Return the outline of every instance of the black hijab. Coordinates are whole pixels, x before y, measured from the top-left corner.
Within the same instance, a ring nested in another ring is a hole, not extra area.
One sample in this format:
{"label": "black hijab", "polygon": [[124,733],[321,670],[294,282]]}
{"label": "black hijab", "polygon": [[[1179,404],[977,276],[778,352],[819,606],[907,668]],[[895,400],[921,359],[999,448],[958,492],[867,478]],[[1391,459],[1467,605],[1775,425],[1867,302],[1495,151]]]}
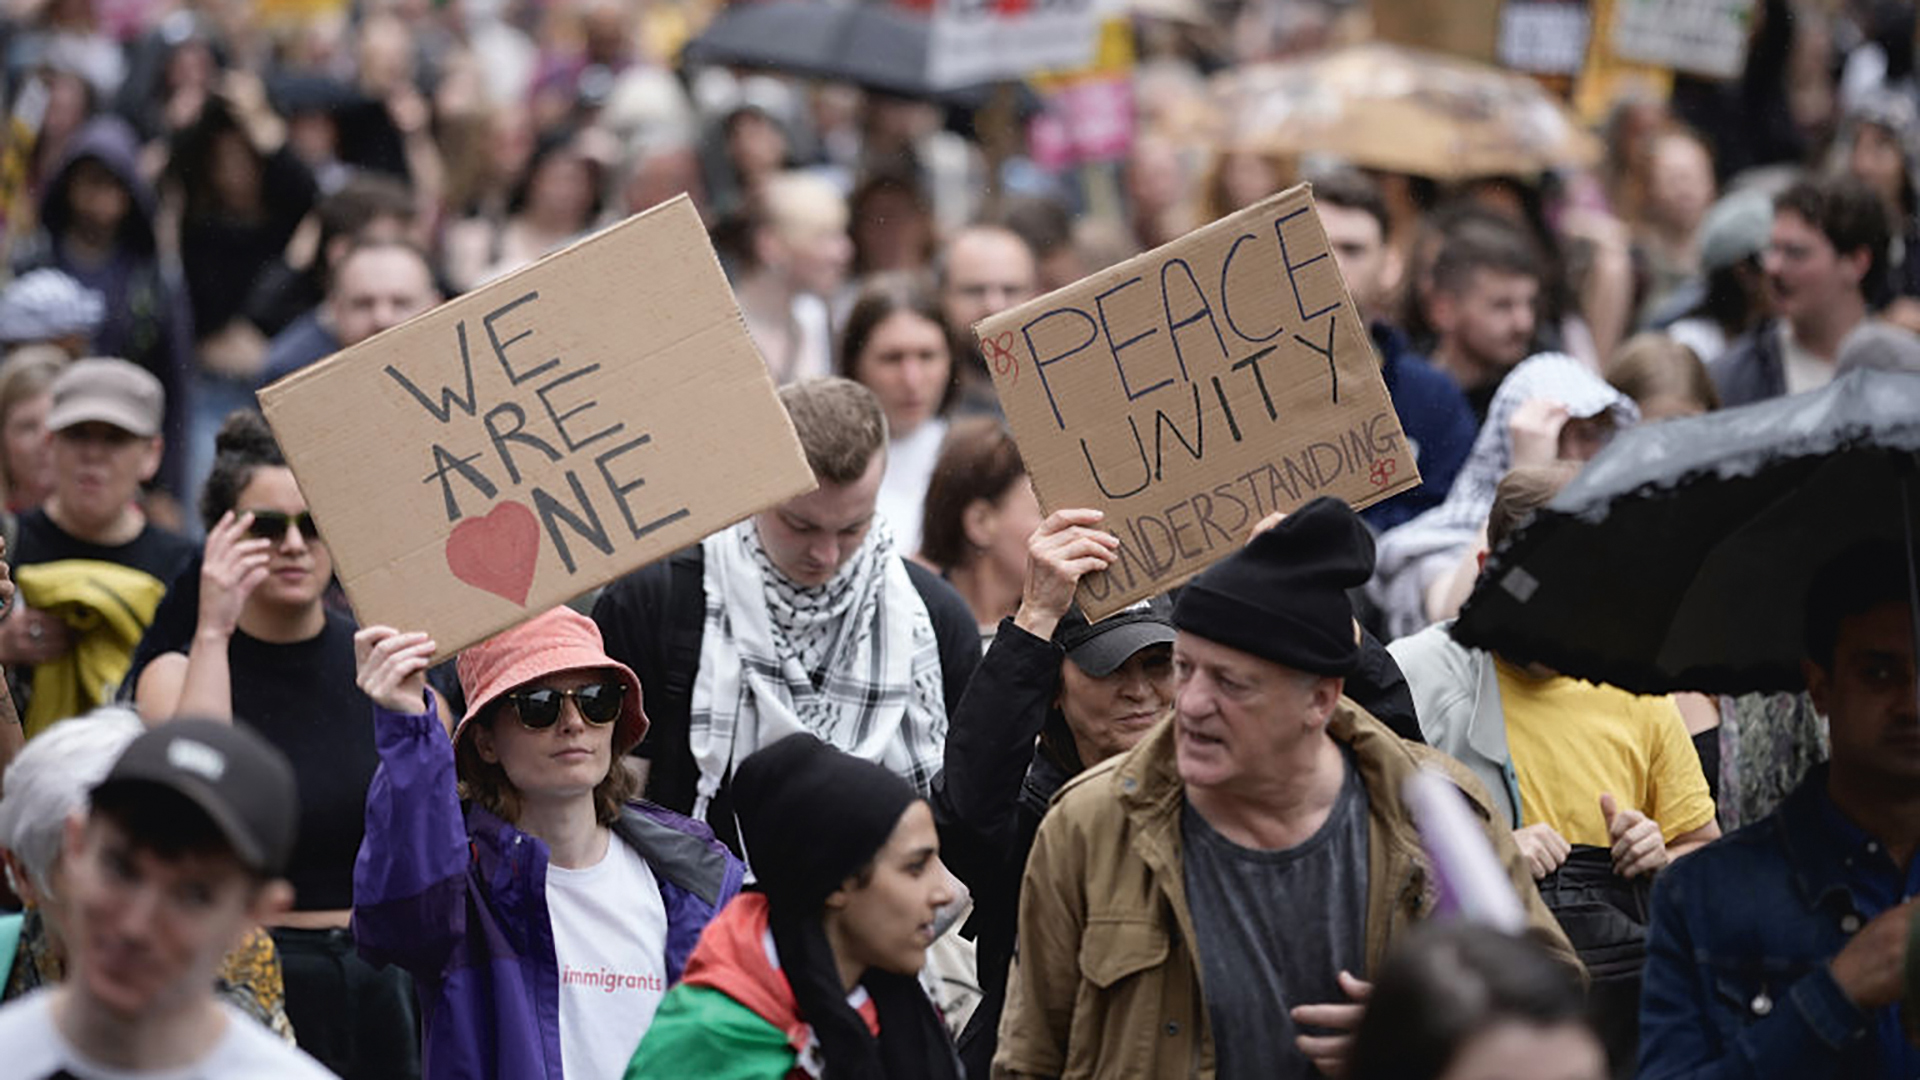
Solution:
{"label": "black hijab", "polygon": [[759,888],[769,899],[770,929],[800,1013],[819,1039],[827,1080],[960,1080],[960,1068],[942,1020],[915,977],[869,968],[859,981],[877,1007],[880,1031],[877,1040],[848,1000],[822,918],[826,898],[872,861],[918,796],[903,780],[885,768],[841,752],[806,734],[794,734],[762,749],[739,764],[732,787],[742,841]]}

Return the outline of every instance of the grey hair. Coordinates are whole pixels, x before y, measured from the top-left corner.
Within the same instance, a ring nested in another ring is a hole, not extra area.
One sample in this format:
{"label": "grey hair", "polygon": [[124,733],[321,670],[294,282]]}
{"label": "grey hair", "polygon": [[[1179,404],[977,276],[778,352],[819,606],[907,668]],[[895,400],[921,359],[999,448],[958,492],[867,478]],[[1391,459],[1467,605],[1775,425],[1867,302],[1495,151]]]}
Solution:
{"label": "grey hair", "polygon": [[12,851],[25,866],[35,888],[47,893],[49,874],[60,853],[65,822],[73,813],[85,811],[91,789],[103,780],[124,749],[146,729],[136,712],[121,706],[103,706],[87,714],[55,723],[31,740],[6,769],[0,802],[0,847]]}

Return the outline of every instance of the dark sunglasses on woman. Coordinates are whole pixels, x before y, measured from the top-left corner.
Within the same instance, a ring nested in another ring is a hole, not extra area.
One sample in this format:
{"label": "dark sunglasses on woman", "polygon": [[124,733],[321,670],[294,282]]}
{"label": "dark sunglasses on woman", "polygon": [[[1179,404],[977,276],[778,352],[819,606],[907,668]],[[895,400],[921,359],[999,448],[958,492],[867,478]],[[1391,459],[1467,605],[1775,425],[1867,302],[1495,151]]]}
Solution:
{"label": "dark sunglasses on woman", "polygon": [[553,726],[559,719],[563,700],[571,698],[585,721],[595,725],[603,725],[613,722],[620,714],[626,686],[619,679],[588,684],[568,691],[545,687],[512,691],[502,696],[504,701],[512,704],[521,724],[528,729],[544,730]]}
{"label": "dark sunglasses on woman", "polygon": [[247,511],[253,515],[247,530],[249,537],[278,542],[286,536],[290,526],[297,527],[302,537],[309,542],[318,541],[319,535],[317,525],[310,512],[304,511],[294,514],[270,510]]}

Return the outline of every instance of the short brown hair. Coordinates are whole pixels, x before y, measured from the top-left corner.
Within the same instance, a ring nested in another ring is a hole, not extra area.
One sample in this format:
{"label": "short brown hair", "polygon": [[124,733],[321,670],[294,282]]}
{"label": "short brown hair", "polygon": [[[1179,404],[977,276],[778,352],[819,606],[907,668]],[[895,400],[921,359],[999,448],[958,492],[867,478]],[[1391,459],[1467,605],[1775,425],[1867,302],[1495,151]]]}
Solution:
{"label": "short brown hair", "polygon": [[1567,461],[1556,461],[1548,464],[1518,467],[1508,472],[1498,483],[1487,526],[1489,548],[1497,548],[1566,487],[1579,472],[1579,464]]}
{"label": "short brown hair", "polygon": [[[508,823],[517,822],[521,809],[520,795],[501,765],[481,758],[473,733],[464,732],[455,745],[456,767],[460,798],[477,804]],[[602,825],[610,825],[619,819],[625,804],[639,797],[641,789],[635,773],[627,766],[625,754],[615,754],[608,773],[592,791],[596,820]],[[472,723],[489,728],[503,719],[518,723],[517,718],[504,716],[504,710],[512,707],[504,698],[491,703]]]}
{"label": "short brown hair", "polygon": [[920,555],[942,571],[965,565],[973,553],[964,527],[967,508],[980,498],[996,504],[1027,471],[1015,441],[1003,423],[992,417],[969,417],[954,422],[945,439],[925,494]]}
{"label": "short brown hair", "polygon": [[885,417],[879,402],[870,390],[854,381],[836,376],[805,380],[782,388],[778,394],[788,413],[815,477],[822,484],[849,485],[862,477],[888,438]]}
{"label": "short brown hair", "polygon": [[1453,295],[1461,295],[1468,289],[1475,273],[1484,270],[1528,277],[1545,283],[1545,266],[1539,248],[1523,228],[1491,212],[1476,211],[1462,213],[1444,228],[1430,273],[1431,288]]}
{"label": "short brown hair", "polygon": [[1858,288],[1870,306],[1878,306],[1885,283],[1889,259],[1890,226],[1883,201],[1865,182],[1848,175],[1799,180],[1774,198],[1775,213],[1792,212],[1824,235],[1839,256],[1846,257],[1861,249],[1869,252],[1869,267]]}

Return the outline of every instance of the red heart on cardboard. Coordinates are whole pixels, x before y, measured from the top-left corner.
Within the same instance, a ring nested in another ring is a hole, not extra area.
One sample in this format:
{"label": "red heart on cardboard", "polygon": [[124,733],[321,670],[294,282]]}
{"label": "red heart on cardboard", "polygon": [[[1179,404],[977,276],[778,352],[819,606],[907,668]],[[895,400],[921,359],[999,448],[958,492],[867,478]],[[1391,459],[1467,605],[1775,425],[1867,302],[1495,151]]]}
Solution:
{"label": "red heart on cardboard", "polygon": [[444,545],[447,565],[455,577],[468,584],[524,606],[535,572],[539,547],[539,528],[533,512],[523,504],[510,501],[498,504],[484,517],[467,519],[455,526]]}

